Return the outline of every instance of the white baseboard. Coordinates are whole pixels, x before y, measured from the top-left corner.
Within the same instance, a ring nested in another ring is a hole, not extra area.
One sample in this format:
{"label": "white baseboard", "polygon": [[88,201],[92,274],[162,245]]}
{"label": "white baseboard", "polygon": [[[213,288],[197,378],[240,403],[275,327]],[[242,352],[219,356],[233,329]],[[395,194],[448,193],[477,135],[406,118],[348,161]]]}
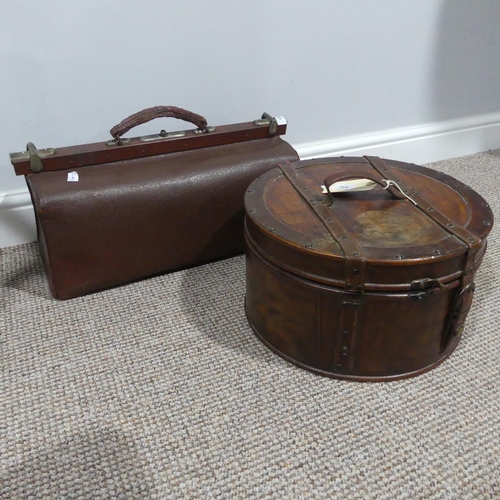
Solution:
{"label": "white baseboard", "polygon": [[469,155],[488,150],[500,148],[500,113],[490,114],[417,126],[390,130],[364,135],[352,136],[324,141],[294,145],[302,159],[307,159],[341,155],[348,156],[357,156],[368,155],[377,156],[420,164]]}
{"label": "white baseboard", "polygon": [[[483,151],[500,148],[500,112],[484,115],[412,127],[384,131],[371,134],[345,137],[330,140],[298,144],[293,144],[302,159],[318,158],[338,155],[353,156],[372,155],[420,164],[473,154]],[[0,248],[36,241],[36,227],[30,197],[27,189],[0,193]]]}

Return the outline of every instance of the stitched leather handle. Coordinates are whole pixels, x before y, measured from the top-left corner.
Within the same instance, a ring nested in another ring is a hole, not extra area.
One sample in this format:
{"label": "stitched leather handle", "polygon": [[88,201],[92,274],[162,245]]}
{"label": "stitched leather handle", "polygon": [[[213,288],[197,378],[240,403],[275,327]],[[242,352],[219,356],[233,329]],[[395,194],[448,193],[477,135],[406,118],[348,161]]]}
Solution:
{"label": "stitched leather handle", "polygon": [[349,174],[345,172],[338,172],[327,177],[324,182],[325,187],[328,193],[329,193],[333,196],[333,193],[330,192],[330,187],[337,182],[344,180],[357,179],[367,179],[375,182],[391,193],[395,197],[400,199],[405,197],[396,189],[391,185],[387,186],[387,183],[384,183],[385,179],[377,173],[373,172],[368,172],[361,174]]}
{"label": "stitched leather handle", "polygon": [[181,108],[170,106],[158,106],[145,109],[126,118],[110,130],[111,135],[118,140],[120,137],[131,129],[137,126],[157,118],[166,117],[170,117],[183,120],[193,124],[203,131],[207,129],[207,120],[202,116]]}

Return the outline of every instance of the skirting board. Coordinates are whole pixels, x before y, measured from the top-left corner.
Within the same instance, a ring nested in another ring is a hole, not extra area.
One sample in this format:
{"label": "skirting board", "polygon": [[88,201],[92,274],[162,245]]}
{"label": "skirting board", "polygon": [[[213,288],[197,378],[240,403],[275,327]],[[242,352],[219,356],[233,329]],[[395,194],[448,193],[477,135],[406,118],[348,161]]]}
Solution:
{"label": "skirting board", "polygon": [[469,155],[493,149],[500,149],[500,113],[490,114],[412,127],[395,129],[371,134],[354,136],[325,141],[294,145],[302,159],[318,158],[332,156],[358,156],[369,155],[420,164]]}
{"label": "skirting board", "polygon": [[4,193],[0,193],[0,248],[22,244],[31,242],[36,240],[36,226],[31,199],[29,193],[27,190],[18,190]]}
{"label": "skirting board", "polygon": [[[420,164],[456,157],[469,155],[488,150],[500,148],[500,113],[484,115],[406,128],[395,129],[371,134],[346,137],[323,141],[293,145],[302,159],[307,159],[334,156],[353,156],[372,155]],[[27,190],[0,193],[0,248],[36,241],[36,228],[30,196]]]}

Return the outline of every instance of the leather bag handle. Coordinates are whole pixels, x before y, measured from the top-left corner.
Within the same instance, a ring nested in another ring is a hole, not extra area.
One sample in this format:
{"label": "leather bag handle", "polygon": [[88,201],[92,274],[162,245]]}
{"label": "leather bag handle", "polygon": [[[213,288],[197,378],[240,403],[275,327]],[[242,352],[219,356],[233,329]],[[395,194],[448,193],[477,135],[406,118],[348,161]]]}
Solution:
{"label": "leather bag handle", "polygon": [[207,120],[202,116],[181,108],[170,106],[155,106],[157,107],[148,108],[129,116],[116,125],[110,130],[110,134],[117,140],[119,140],[121,136],[133,128],[137,126],[157,118],[166,117],[170,117],[183,120],[191,123],[197,126],[200,130],[205,131],[207,128]]}
{"label": "leather bag handle", "polygon": [[344,172],[338,172],[327,177],[324,182],[327,192],[331,194],[333,199],[333,193],[330,193],[330,187],[337,182],[350,179],[367,179],[375,182],[388,191],[397,199],[408,198],[404,193],[394,187],[394,181],[390,181],[386,179],[374,172],[368,172],[361,174],[351,174]]}

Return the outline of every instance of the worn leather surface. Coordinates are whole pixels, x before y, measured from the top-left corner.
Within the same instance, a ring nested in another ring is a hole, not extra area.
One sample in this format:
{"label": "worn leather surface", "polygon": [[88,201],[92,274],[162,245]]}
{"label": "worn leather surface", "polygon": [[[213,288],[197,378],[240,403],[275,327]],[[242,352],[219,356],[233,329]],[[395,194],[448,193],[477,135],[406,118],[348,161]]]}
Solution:
{"label": "worn leather surface", "polygon": [[34,205],[38,228],[40,249],[53,297],[67,299],[100,289],[178,268],[237,254],[244,251],[243,226],[243,202],[245,190],[254,178],[284,161],[298,159],[295,150],[278,137],[259,140],[75,169],[79,177],[79,182],[67,182],[69,170],[31,174],[26,177]]}
{"label": "worn leather surface", "polygon": [[[370,289],[400,290],[403,285],[409,288],[412,281],[433,277],[451,281],[455,273],[462,274],[469,248],[468,235],[475,241],[471,254],[479,259],[484,251],[485,242],[493,221],[491,210],[483,198],[467,186],[450,177],[423,167],[385,159],[386,175],[396,177],[400,185],[418,201],[418,207],[399,192],[392,193],[377,185],[371,191],[329,194],[321,192],[326,178],[376,178],[373,168],[365,158],[344,158],[340,157],[301,161],[274,169],[254,181],[245,196],[248,213],[248,230],[259,249],[277,260],[278,265],[288,266],[290,271],[305,277],[312,275],[321,280],[337,280],[336,286],[343,286],[352,281],[351,273],[346,277],[346,261],[350,259],[362,278],[362,265],[366,266],[363,284]],[[286,177],[283,172],[290,170]]]}
{"label": "worn leather surface", "polygon": [[[248,321],[264,344],[288,361],[321,375],[357,381],[387,381],[417,375],[435,367],[450,355],[457,346],[472,299],[474,276],[482,261],[493,222],[493,214],[487,202],[470,187],[440,172],[415,165],[372,157],[348,158],[343,157],[300,161],[290,165],[283,164],[255,179],[245,193],[247,254],[245,303]],[[352,177],[396,182],[402,191],[389,193],[379,185],[370,191],[323,194],[323,186]]]}

